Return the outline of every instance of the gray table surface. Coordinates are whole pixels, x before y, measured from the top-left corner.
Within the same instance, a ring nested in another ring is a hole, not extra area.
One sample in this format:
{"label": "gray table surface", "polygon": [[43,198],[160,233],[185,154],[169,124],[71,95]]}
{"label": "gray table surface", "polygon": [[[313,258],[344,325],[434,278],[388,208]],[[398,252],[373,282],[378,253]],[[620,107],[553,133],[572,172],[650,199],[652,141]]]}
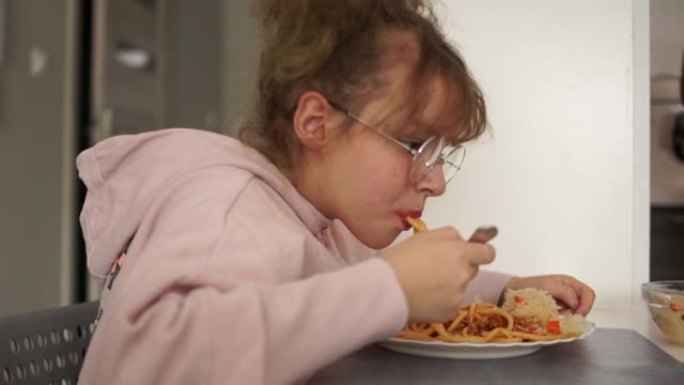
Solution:
{"label": "gray table surface", "polygon": [[582,340],[546,347],[530,355],[521,357],[483,360],[457,360],[423,357],[393,352],[374,345],[365,348],[336,362],[320,371],[310,380],[309,384],[323,385],[340,384],[419,384],[423,385],[442,384],[608,384],[616,385],[629,384],[656,384],[661,385],[684,384],[684,364],[680,363],[633,330],[597,328],[592,335]]}

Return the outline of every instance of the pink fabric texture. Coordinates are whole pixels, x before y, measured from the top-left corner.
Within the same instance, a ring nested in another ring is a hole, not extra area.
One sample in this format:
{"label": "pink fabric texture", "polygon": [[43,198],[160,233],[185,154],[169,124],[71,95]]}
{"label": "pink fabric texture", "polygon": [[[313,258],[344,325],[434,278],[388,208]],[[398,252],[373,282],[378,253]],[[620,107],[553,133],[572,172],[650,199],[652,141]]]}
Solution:
{"label": "pink fabric texture", "polygon": [[[103,279],[101,313],[78,383],[83,384],[288,384],[303,382],[318,369],[363,346],[388,337],[403,327],[407,319],[407,307],[403,293],[390,266],[352,236],[341,222],[323,217],[272,164],[252,149],[229,137],[192,129],[168,129],[137,135],[112,137],[81,153],[77,159],[79,174],[88,190],[80,219],[86,243],[88,266],[92,274]],[[509,276],[482,271],[468,288],[468,301],[477,295],[484,300],[496,300]],[[127,256],[116,273],[109,273],[124,249]]]}

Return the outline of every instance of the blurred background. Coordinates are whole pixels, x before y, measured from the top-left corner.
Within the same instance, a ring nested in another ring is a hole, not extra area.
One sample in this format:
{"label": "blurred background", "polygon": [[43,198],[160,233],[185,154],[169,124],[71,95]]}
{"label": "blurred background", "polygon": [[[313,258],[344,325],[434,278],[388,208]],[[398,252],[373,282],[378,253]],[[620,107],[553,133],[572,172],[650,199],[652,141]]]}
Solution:
{"label": "blurred background", "polygon": [[[464,169],[459,196],[447,196],[427,214],[434,225],[444,222],[473,228],[482,217],[468,217],[470,212],[488,213],[504,228],[497,249],[517,255],[496,265],[515,273],[536,271],[527,267],[540,260],[540,272],[566,272],[577,275],[613,298],[612,293],[633,292],[635,284],[650,279],[684,279],[684,127],[676,128],[677,118],[684,110],[678,95],[684,49],[684,0],[653,0],[561,1],[552,5],[542,0],[527,0],[505,5],[498,1],[455,0],[443,2],[446,31],[463,52],[488,99],[496,140],[469,153],[470,171]],[[0,249],[0,315],[68,304],[97,298],[98,285],[88,279],[78,217],[84,193],[75,171],[75,157],[80,151],[109,136],[172,127],[192,127],[235,135],[241,120],[249,111],[258,61],[258,9],[248,0],[0,0]],[[512,165],[526,165],[523,158],[507,159],[505,143],[516,149],[530,147],[529,160],[540,166],[555,165],[557,169],[511,169]],[[593,198],[553,180],[564,173],[566,182],[613,184]],[[544,223],[519,227],[518,234],[505,224],[519,222],[521,214],[559,222],[561,231],[545,234],[553,228]],[[580,165],[598,172],[583,180],[567,153],[570,147],[585,157]],[[564,133],[547,137],[542,146],[518,134],[531,127],[530,138],[538,137],[550,127]],[[612,126],[621,137],[593,159],[594,142],[612,142]],[[550,202],[569,211],[546,207],[536,194],[547,189],[555,197]],[[587,213],[585,229],[578,229],[571,213]],[[575,51],[595,58],[575,66]],[[579,126],[587,128],[563,144],[557,144]],[[584,262],[601,258],[607,262],[596,269]],[[517,67],[531,69],[528,79],[513,71]],[[468,189],[471,178],[486,191]],[[477,158],[487,158],[493,166],[480,165]],[[537,123],[533,117],[556,117]],[[613,245],[613,251],[602,250],[603,243]],[[516,176],[513,182],[500,175]],[[621,151],[616,158],[609,151]]]}
{"label": "blurred background", "polygon": [[84,192],[75,171],[75,157],[78,152],[111,135],[142,132],[167,127],[191,127],[234,134],[236,125],[247,112],[256,71],[258,43],[255,7],[249,1],[197,0],[0,0],[0,181],[0,315],[82,301],[97,296],[98,286],[87,279],[84,253],[78,218]]}
{"label": "blurred background", "polygon": [[684,2],[675,0],[653,0],[651,4],[650,94],[651,130],[651,249],[651,267],[650,276],[652,280],[675,279],[684,279],[684,82],[682,78],[684,74]]}

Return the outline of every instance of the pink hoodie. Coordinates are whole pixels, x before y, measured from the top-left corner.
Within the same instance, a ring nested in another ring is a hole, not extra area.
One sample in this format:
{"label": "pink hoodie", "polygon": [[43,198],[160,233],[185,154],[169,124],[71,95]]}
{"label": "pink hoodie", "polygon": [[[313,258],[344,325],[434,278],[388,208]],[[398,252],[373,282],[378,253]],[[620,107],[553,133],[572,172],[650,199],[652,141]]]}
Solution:
{"label": "pink hoodie", "polygon": [[[368,344],[389,337],[404,326],[408,316],[404,295],[390,267],[351,235],[341,223],[324,218],[272,164],[254,150],[226,136],[191,129],[169,129],[143,134],[112,137],[81,153],[77,160],[79,175],[89,189],[81,215],[90,272],[103,279],[100,317],[80,375],[79,384],[289,384],[303,381],[316,370]],[[467,288],[468,302],[477,293],[483,300],[496,301],[508,276],[482,271]]]}

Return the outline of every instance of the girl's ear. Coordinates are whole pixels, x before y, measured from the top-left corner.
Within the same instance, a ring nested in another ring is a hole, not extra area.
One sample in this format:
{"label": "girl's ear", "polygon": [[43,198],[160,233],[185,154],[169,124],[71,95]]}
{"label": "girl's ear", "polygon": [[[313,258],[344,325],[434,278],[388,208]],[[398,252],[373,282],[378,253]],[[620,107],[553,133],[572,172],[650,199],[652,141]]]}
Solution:
{"label": "girl's ear", "polygon": [[324,96],[318,92],[314,91],[305,91],[299,98],[293,121],[293,128],[295,136],[304,148],[312,150],[321,150],[333,136],[332,131],[334,127],[332,116],[333,110]]}

